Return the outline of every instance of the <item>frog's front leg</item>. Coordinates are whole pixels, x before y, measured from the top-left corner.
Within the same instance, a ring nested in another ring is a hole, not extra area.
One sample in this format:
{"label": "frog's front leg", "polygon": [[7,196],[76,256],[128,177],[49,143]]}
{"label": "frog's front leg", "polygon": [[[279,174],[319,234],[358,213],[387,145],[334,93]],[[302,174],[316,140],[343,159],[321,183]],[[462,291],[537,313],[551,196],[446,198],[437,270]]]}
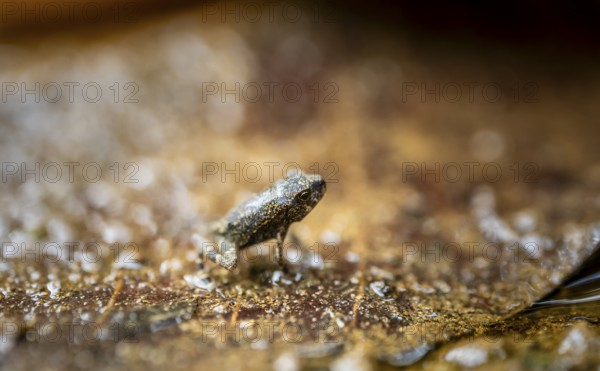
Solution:
{"label": "frog's front leg", "polygon": [[207,257],[212,261],[231,271],[237,267],[238,261],[238,249],[235,243],[231,242],[223,237],[219,236],[215,238],[219,250],[218,252],[212,251],[206,253]]}
{"label": "frog's front leg", "polygon": [[276,236],[277,246],[276,245],[275,255],[278,263],[284,272],[287,272],[288,270],[283,254],[284,241],[287,233],[287,228],[283,228],[278,231],[278,232]]}

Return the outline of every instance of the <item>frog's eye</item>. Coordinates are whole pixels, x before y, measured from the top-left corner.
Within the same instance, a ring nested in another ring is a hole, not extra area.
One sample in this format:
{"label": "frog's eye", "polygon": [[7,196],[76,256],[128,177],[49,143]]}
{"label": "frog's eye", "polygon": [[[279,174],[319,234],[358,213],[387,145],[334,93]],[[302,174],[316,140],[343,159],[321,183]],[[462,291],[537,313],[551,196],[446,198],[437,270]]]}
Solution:
{"label": "frog's eye", "polygon": [[310,191],[308,190],[304,190],[306,191],[302,191],[298,196],[298,198],[302,201],[308,201],[310,197]]}

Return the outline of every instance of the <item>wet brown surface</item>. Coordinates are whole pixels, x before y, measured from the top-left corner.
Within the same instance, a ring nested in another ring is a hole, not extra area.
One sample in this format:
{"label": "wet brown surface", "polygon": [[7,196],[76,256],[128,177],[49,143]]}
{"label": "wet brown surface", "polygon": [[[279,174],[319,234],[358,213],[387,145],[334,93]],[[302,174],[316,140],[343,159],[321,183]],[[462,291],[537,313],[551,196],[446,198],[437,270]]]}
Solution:
{"label": "wet brown surface", "polygon": [[[0,109],[0,156],[5,164],[41,165],[37,175],[10,174],[5,165],[0,200],[0,233],[4,242],[0,264],[1,362],[5,368],[212,369],[384,368],[407,365],[417,368],[477,367],[514,368],[583,368],[598,364],[598,316],[594,304],[532,307],[578,270],[599,245],[600,153],[597,149],[598,74],[584,64],[570,72],[564,65],[580,63],[575,55],[540,66],[545,54],[482,45],[472,49],[449,45],[433,48],[385,33],[361,33],[340,22],[236,22],[205,21],[201,9],[129,25],[125,32],[99,32],[95,35],[52,35],[34,42],[2,44],[0,81],[36,83],[95,82],[104,94],[94,104],[77,89],[72,102],[7,96]],[[319,172],[328,182],[327,194],[304,221],[293,225],[287,240],[291,272],[282,273],[264,245],[259,258],[256,249],[244,250],[240,270],[232,274],[208,262],[206,271],[196,270],[196,247],[211,240],[206,227],[237,203],[285,175],[284,164],[297,163],[307,172]],[[303,93],[297,101],[277,90],[272,101],[253,102],[249,95],[206,95],[207,83],[234,87],[236,82],[298,83]],[[499,85],[504,97],[493,101],[479,89],[455,102],[442,90],[424,97],[407,89],[453,84]],[[59,182],[51,182],[41,168],[54,161],[64,170]],[[103,171],[94,181],[80,170],[90,162]],[[595,289],[593,284],[577,293],[560,291],[558,297],[574,298]],[[66,162],[80,162],[71,182]],[[244,171],[249,163],[261,168],[261,177]]]}

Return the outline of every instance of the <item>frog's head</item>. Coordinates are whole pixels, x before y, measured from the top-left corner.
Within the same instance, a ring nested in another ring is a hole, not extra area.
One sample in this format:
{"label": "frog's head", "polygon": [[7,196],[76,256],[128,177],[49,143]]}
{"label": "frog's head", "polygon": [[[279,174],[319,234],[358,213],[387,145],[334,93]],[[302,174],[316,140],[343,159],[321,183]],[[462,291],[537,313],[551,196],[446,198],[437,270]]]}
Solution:
{"label": "frog's head", "polygon": [[297,174],[286,179],[285,184],[286,192],[289,198],[290,204],[290,209],[288,215],[290,217],[295,221],[301,220],[313,209],[323,196],[326,190],[326,184],[322,177],[316,174],[309,174],[305,175]]}

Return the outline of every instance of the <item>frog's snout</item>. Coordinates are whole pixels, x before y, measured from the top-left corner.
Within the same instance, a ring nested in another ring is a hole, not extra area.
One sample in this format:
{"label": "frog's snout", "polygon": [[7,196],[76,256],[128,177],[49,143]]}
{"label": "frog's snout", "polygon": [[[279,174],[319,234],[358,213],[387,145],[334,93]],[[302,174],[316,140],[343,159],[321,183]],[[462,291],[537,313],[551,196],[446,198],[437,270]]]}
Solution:
{"label": "frog's snout", "polygon": [[325,181],[320,175],[316,174],[312,174],[307,176],[307,177],[310,181],[311,187],[311,191],[313,195],[313,196],[317,201],[321,199],[324,194],[326,190],[326,183]]}

